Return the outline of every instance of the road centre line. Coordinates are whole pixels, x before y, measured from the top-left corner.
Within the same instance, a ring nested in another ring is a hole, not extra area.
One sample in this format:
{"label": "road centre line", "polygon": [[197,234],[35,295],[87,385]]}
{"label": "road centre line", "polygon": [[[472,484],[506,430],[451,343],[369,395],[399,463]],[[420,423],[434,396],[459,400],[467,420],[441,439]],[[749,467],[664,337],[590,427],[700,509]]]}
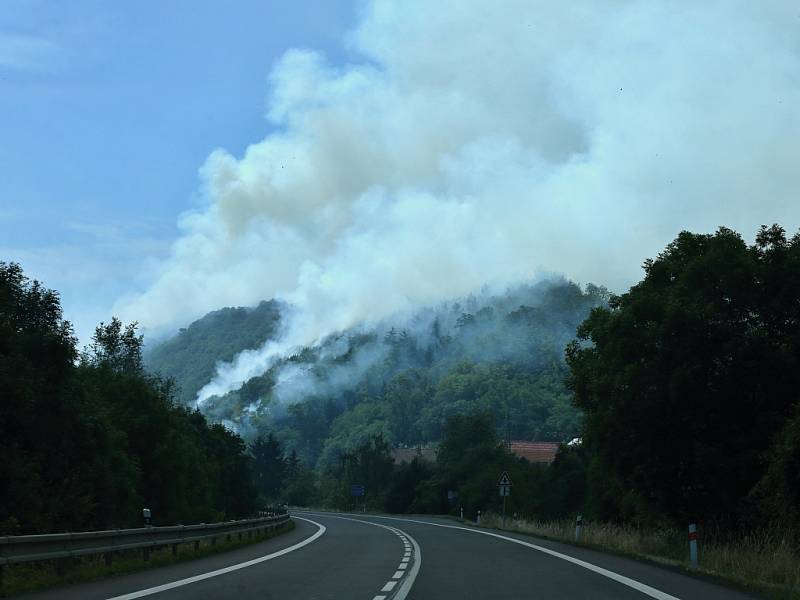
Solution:
{"label": "road centre line", "polygon": [[190,584],[217,576],[222,575],[277,558],[314,542],[324,534],[327,528],[322,524],[307,518],[299,517],[293,517],[317,525],[318,530],[311,536],[300,542],[276,552],[254,559],[205,573],[165,584],[122,595],[113,597],[106,600],[132,600]]}
{"label": "road centre line", "polygon": [[[415,553],[415,559],[410,570],[406,572],[396,593],[392,596],[392,600],[405,600],[412,587],[420,569],[421,563],[421,551],[419,546],[415,539],[408,534],[399,529],[365,520],[352,518],[345,516],[340,516],[329,513],[318,513],[302,511],[305,514],[310,514],[316,516],[322,516],[361,523],[383,528],[388,530],[398,535],[407,547],[404,556],[410,555],[408,543],[410,541]],[[383,592],[389,592],[393,590],[399,581],[394,579],[388,581],[381,590]],[[402,578],[404,572],[398,570],[395,575],[399,573]],[[377,596],[372,600],[378,600],[382,596]]]}
{"label": "road centre line", "polygon": [[541,546],[492,532],[459,526],[449,525],[404,518],[370,515],[373,518],[415,523],[439,527],[466,531],[472,533],[485,535],[524,546],[566,561],[618,582],[650,597],[660,600],[681,600],[680,598],[673,596],[635,580],[585,561]]}

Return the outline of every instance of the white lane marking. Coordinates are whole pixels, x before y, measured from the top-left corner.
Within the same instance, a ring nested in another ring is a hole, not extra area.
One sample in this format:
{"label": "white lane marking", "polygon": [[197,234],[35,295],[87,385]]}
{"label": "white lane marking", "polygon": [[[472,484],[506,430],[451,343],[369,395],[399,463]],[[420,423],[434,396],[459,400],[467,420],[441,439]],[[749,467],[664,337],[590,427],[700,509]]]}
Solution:
{"label": "white lane marking", "polygon": [[398,567],[399,570],[404,570],[407,568],[408,564],[409,563],[401,563]]}
{"label": "white lane marking", "polygon": [[200,581],[235,571],[279,557],[301,548],[315,541],[324,534],[327,528],[320,523],[301,517],[293,517],[314,524],[319,528],[313,535],[298,543],[271,554],[216,570],[165,584],[110,598],[107,600],[132,600],[190,584],[195,582]]}
{"label": "white lane marking", "polygon": [[386,598],[386,596],[384,595],[378,595],[374,597],[373,600],[385,600]]}
{"label": "white lane marking", "polygon": [[392,577],[392,579],[398,579],[403,576],[403,571],[401,570],[397,570]]}
{"label": "white lane marking", "polygon": [[[330,513],[315,513],[302,510],[303,514],[307,514],[323,516],[358,522],[383,528],[395,533],[399,532],[403,533],[412,543],[416,557],[411,569],[407,573],[406,577],[402,579],[401,584],[394,596],[392,600],[405,600],[411,589],[420,570],[422,559],[421,550],[418,544],[414,538],[398,529],[369,521],[342,516],[337,516]],[[390,581],[385,585],[392,587],[385,589],[386,586],[380,591],[389,591],[396,585],[397,581]],[[411,554],[406,551],[406,555]]]}
{"label": "white lane marking", "polygon": [[401,562],[404,563],[408,563],[410,557],[404,556]]}
{"label": "white lane marking", "polygon": [[447,525],[411,519],[370,515],[375,518],[422,524],[445,528],[456,529],[497,538],[527,547],[566,561],[611,579],[658,600],[682,600],[679,598],[671,595],[635,580],[585,561],[573,557],[541,546],[506,536],[486,531],[457,526]]}
{"label": "white lane marking", "polygon": [[395,581],[388,581],[381,590],[386,592],[390,591],[396,586],[397,582]]}

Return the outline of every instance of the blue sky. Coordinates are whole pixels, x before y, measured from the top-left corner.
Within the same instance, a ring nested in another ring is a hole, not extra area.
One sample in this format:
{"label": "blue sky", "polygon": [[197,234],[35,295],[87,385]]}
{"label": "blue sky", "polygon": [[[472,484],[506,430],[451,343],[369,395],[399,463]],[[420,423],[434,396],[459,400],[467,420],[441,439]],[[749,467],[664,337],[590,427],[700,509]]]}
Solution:
{"label": "blue sky", "polygon": [[152,1],[118,2],[82,0],[74,2],[4,0],[0,5],[0,260],[21,262],[27,274],[60,291],[66,314],[84,339],[99,320],[108,320],[111,303],[141,275],[144,260],[164,256],[177,233],[177,215],[197,204],[198,170],[212,150],[221,146],[236,155],[269,133],[264,102],[270,68],[288,48],[307,47],[321,51],[334,64],[348,60],[343,37],[356,18],[354,2],[342,0],[309,0],[286,2],[259,0]]}

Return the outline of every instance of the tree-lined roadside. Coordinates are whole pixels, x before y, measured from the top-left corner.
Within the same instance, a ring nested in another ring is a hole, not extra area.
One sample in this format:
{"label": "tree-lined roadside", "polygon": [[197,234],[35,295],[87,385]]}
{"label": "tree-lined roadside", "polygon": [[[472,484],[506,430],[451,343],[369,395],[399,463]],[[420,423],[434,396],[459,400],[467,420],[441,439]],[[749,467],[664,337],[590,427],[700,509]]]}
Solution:
{"label": "tree-lined roadside", "polygon": [[[476,406],[448,419],[435,461],[421,459],[395,466],[388,443],[376,434],[324,471],[304,471],[303,493],[282,496],[295,504],[404,513],[447,513],[475,519],[477,512],[499,514],[503,505],[496,486],[500,473],[507,470],[515,486],[505,508],[521,527],[536,533],[559,529],[558,523],[571,523],[578,513],[606,534],[597,544],[674,561],[687,563],[686,525],[697,523],[706,554],[701,554],[701,567],[741,583],[749,581],[779,598],[798,594],[800,565],[800,397],[800,235],[789,238],[778,225],[763,228],[750,246],[737,233],[723,228],[711,236],[683,232],[656,259],[645,261],[645,278],[629,291],[594,309],[566,350],[570,387],[584,420],[580,443],[562,446],[552,466],[533,465],[511,454],[498,435],[497,416]],[[771,568],[758,568],[751,564],[760,553],[774,558]],[[350,495],[353,482],[367,487],[363,498]],[[296,485],[290,476],[285,485]]]}
{"label": "tree-lined roadside", "polygon": [[209,424],[200,413],[175,405],[170,382],[145,373],[141,359],[142,338],[133,324],[126,327],[116,319],[97,328],[92,344],[80,353],[70,324],[63,319],[58,293],[26,278],[19,265],[0,263],[0,380],[3,386],[0,420],[0,534],[10,535],[141,526],[143,506],[151,509],[154,524],[209,522],[248,516],[258,507],[249,454],[242,439],[219,424]]}

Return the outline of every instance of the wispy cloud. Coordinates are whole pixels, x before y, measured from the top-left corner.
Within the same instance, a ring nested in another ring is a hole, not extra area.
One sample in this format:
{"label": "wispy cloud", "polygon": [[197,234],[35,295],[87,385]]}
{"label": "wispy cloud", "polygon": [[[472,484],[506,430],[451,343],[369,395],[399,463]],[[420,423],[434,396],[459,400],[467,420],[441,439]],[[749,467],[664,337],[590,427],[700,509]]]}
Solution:
{"label": "wispy cloud", "polygon": [[89,220],[73,219],[65,221],[61,226],[67,231],[75,234],[87,243],[103,245],[133,245],[143,251],[148,248],[159,253],[167,251],[165,229],[172,226],[161,220],[144,218],[135,221],[127,220]]}
{"label": "wispy cloud", "polygon": [[[155,258],[143,258],[165,256],[170,246],[169,232],[159,220],[145,218],[141,220],[71,220],[48,228],[52,241],[33,241],[25,243],[8,243],[0,245],[0,260],[19,262],[28,277],[40,280],[45,286],[60,291],[65,318],[73,322],[77,334],[82,343],[87,343],[99,322],[109,320],[113,314],[113,302],[128,289],[134,281],[156,268]],[[40,214],[33,215],[20,211],[0,211],[0,223],[6,219],[27,222],[35,219],[46,222],[53,219]]]}
{"label": "wispy cloud", "polygon": [[56,70],[60,65],[63,54],[61,46],[52,41],[40,36],[27,34],[0,32],[0,68],[16,71],[31,72],[46,72]]}

